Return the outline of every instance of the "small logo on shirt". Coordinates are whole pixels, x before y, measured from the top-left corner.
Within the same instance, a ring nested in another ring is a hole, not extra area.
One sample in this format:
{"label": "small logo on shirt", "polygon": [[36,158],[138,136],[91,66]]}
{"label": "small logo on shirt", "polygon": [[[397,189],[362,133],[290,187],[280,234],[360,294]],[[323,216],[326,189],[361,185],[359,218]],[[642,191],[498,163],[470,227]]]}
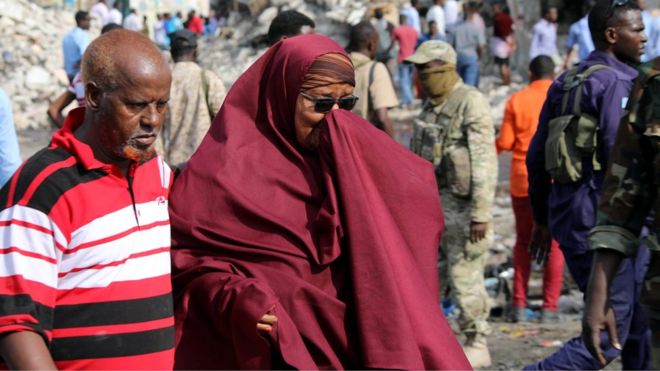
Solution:
{"label": "small logo on shirt", "polygon": [[621,108],[624,109],[626,108],[629,98],[630,97],[622,97],[621,102]]}
{"label": "small logo on shirt", "polygon": [[164,196],[160,196],[156,198],[156,203],[157,201],[158,206],[162,206],[167,205],[167,200]]}

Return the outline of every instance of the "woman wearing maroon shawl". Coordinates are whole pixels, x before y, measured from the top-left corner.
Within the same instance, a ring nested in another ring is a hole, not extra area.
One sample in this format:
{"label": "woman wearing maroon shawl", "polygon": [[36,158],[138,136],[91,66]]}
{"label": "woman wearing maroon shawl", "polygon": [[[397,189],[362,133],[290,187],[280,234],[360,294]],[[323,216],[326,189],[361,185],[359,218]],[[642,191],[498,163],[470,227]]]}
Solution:
{"label": "woman wearing maroon shawl", "polygon": [[436,265],[438,244],[443,222],[432,166],[395,143],[388,136],[349,111],[354,83],[353,68],[347,54],[333,41],[320,35],[305,35],[286,39],[269,49],[233,86],[204,141],[174,185],[170,208],[173,233],[173,266],[177,329],[176,369],[264,369],[290,367],[301,369],[385,368],[398,369],[466,369],[471,368],[439,308]]}

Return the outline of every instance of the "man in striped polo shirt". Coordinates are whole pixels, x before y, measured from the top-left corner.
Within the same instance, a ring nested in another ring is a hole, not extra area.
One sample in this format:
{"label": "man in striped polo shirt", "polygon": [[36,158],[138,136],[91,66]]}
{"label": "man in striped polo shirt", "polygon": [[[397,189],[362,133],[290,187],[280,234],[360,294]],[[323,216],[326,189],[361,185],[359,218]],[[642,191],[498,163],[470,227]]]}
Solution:
{"label": "man in striped polo shirt", "polygon": [[83,58],[82,67],[87,107],[74,110],[68,116],[63,128],[54,134],[51,144],[26,161],[0,191],[0,355],[9,368],[18,369],[172,369],[174,338],[170,275],[170,231],[167,202],[172,179],[169,167],[155,154],[152,145],[163,123],[170,92],[171,73],[157,48],[144,35],[126,30],[114,30],[101,36],[89,45]]}

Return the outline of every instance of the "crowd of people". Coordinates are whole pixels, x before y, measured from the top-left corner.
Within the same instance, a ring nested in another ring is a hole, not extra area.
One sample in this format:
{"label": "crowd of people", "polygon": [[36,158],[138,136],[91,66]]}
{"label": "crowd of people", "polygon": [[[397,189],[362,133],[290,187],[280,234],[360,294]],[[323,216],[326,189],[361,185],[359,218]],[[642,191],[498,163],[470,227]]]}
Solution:
{"label": "crowd of people", "polygon": [[[497,134],[488,101],[479,88],[480,65],[488,41],[504,85],[511,83],[510,55],[516,48],[514,23],[502,2],[493,5],[493,36],[487,37],[479,3],[437,0],[424,12],[415,0],[399,10],[399,24],[392,24],[384,8],[374,9],[373,16],[350,27],[347,46],[315,32],[315,21],[294,10],[282,12],[272,21],[267,36],[270,47],[227,91],[219,76],[197,64],[198,39],[203,33],[201,19],[191,11],[185,28],[179,16],[163,15],[150,40],[133,9],[123,22],[101,0],[90,10],[75,13],[76,27],[63,39],[64,67],[71,84],[49,107],[48,116],[58,128],[48,146],[20,164],[8,97],[0,90],[0,355],[10,369],[86,368],[193,369],[457,369],[486,368],[492,365],[487,338],[491,332],[489,300],[484,283],[486,256],[494,234],[492,208],[497,182],[497,153],[512,151],[509,181],[516,233],[511,321],[526,321],[528,283],[532,260],[544,266],[541,322],[556,322],[564,264],[586,299],[581,334],[527,369],[600,369],[620,355],[624,369],[660,369],[660,257],[657,186],[660,90],[660,60],[655,49],[656,20],[646,17],[643,0],[600,0],[587,4],[586,15],[570,27],[566,58],[560,58],[556,43],[557,9],[547,8],[533,28],[528,71],[529,85],[510,96]],[[415,105],[415,90],[423,102],[414,124],[409,150],[395,142],[390,108]],[[442,313],[441,301],[449,296],[459,310],[456,334]],[[101,35],[92,41],[87,32],[94,16],[105,22]],[[80,107],[62,114],[74,99]]]}

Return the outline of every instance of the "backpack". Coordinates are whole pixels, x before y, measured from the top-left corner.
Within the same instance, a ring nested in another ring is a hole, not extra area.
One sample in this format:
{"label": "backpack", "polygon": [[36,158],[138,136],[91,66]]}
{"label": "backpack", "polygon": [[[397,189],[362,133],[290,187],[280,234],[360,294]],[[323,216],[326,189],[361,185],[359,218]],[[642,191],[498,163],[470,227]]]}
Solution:
{"label": "backpack", "polygon": [[[594,171],[598,171],[603,168],[597,159],[598,137],[598,118],[582,112],[580,106],[583,94],[582,88],[583,84],[593,72],[603,69],[612,69],[605,65],[594,65],[579,74],[577,66],[567,72],[561,88],[563,92],[561,109],[562,115],[550,120],[548,124],[548,135],[545,145],[545,168],[555,182],[565,184],[579,181],[582,177],[582,168],[583,160],[591,157]],[[567,113],[568,100],[573,90],[576,90],[572,111]]]}

